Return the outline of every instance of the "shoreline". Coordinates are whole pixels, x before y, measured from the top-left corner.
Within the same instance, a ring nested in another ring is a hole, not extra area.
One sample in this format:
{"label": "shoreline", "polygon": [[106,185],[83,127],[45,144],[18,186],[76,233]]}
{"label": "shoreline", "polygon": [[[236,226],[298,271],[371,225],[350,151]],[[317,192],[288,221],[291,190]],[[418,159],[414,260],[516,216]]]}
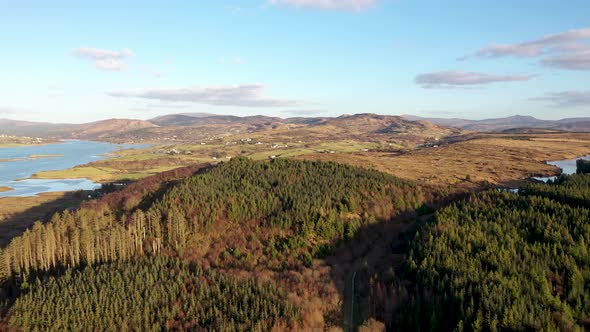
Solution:
{"label": "shoreline", "polygon": [[0,149],[5,148],[11,148],[30,147],[35,147],[48,145],[52,144],[56,144],[63,143],[63,140],[47,140],[45,141],[40,142],[20,143],[12,142],[0,143]]}
{"label": "shoreline", "polygon": [[[125,178],[126,173],[121,170],[115,170],[110,168],[93,165],[93,163],[125,156],[125,151],[149,149],[154,146],[150,144],[122,144],[97,141],[75,140],[61,140],[58,144],[64,144],[72,142],[84,142],[113,145],[108,152],[97,154],[98,160],[93,160],[89,162],[58,170],[49,170],[39,171],[11,181],[26,181],[28,180],[37,181],[82,180],[89,181],[99,186],[114,180],[121,178]],[[61,158],[65,154],[57,153],[44,153],[43,152],[29,154],[20,158],[8,158],[0,161],[10,162],[19,161],[29,161],[34,162],[40,159],[51,158]],[[5,189],[0,192],[3,193],[14,190],[9,184],[5,184]],[[135,173],[130,172],[130,178],[138,177]],[[5,197],[12,197],[9,192]],[[38,147],[40,145],[34,145],[34,147]],[[32,147],[33,145],[26,145]],[[45,192],[36,195],[45,193]]]}
{"label": "shoreline", "polygon": [[15,190],[13,188],[4,186],[0,186],[0,193],[2,193],[11,191]]}
{"label": "shoreline", "polygon": [[[27,153],[22,153],[23,157],[13,158],[8,158],[0,160],[0,162],[16,162],[18,161],[36,163],[44,159],[59,159],[65,157],[66,153],[59,153],[62,151],[67,151],[67,146],[54,148],[50,151],[53,153],[47,153],[43,146],[54,145],[62,146],[61,145],[73,142],[86,142],[100,144],[104,143],[113,145],[108,152],[97,154],[99,160],[108,159],[117,156],[113,153],[120,150],[118,144],[80,140],[61,140],[57,141],[45,142],[49,144],[22,144],[17,147],[30,147],[34,150]],[[24,176],[10,180],[20,182],[29,180],[42,182],[47,181],[57,181],[82,180],[89,181],[99,186],[105,183],[107,179],[101,174],[71,174],[80,171],[80,166],[86,166],[95,161],[95,160],[71,166],[68,163],[62,170],[46,170],[29,174],[23,174]],[[16,190],[9,187],[11,186],[7,183],[0,187],[0,193],[5,193],[3,197],[15,197],[6,192]],[[36,196],[54,191],[44,191],[34,194]],[[39,176],[44,173],[49,174],[54,173],[54,176]],[[65,191],[76,191],[74,189]]]}

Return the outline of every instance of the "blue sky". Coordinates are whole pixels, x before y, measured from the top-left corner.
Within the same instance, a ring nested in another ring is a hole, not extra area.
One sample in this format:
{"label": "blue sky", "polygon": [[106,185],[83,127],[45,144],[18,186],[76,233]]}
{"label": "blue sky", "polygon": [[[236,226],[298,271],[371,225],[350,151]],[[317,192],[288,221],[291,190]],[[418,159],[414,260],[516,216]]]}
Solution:
{"label": "blue sky", "polygon": [[550,119],[590,115],[590,1],[566,1],[521,0],[517,1],[487,0],[472,1],[366,0],[102,1],[0,1],[0,118],[58,122],[87,122],[114,117],[147,119],[167,113],[205,112],[220,114],[292,116],[334,116],[353,113],[410,114],[432,117],[459,117],[477,119],[521,114]]}

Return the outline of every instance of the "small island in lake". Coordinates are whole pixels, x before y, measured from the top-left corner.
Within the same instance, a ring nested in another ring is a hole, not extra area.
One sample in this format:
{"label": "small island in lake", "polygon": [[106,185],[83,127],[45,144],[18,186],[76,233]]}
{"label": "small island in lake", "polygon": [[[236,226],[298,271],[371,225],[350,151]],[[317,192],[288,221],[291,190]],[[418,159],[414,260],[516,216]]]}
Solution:
{"label": "small island in lake", "polygon": [[55,158],[62,157],[65,155],[61,154],[33,154],[28,156],[29,159],[38,159],[51,158]]}

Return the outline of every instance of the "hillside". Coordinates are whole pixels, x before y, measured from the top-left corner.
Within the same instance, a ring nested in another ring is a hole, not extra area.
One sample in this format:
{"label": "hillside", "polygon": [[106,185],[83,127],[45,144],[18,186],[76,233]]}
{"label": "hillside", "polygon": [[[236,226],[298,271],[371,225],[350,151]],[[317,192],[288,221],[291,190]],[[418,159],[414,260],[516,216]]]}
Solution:
{"label": "hillside", "polygon": [[[99,331],[131,329],[145,331],[178,330],[193,330],[199,328],[222,331],[267,331],[280,323],[286,324],[297,319],[298,311],[285,300],[284,294],[271,285],[259,283],[253,280],[240,280],[231,276],[224,276],[175,259],[157,258],[142,258],[126,262],[106,264],[72,271],[61,277],[50,277],[43,283],[35,284],[27,294],[18,299],[12,309],[11,325],[24,330],[88,330]],[[38,306],[44,302],[51,302],[52,306]],[[91,315],[88,308],[93,308]],[[230,303],[227,298],[233,299]]]}
{"label": "hillside", "polygon": [[259,116],[249,116],[241,117],[237,116],[215,115],[211,115],[204,113],[193,113],[195,114],[186,113],[184,114],[174,114],[161,116],[147,121],[160,126],[172,127],[183,126],[221,125],[241,124],[248,126],[254,126],[269,125],[275,122],[282,122],[283,120],[275,117]]}
{"label": "hillside", "polygon": [[[84,270],[80,276],[75,268],[85,266],[99,266],[113,262],[132,261],[140,256],[181,258],[206,270],[244,280],[252,279],[273,285],[286,294],[286,305],[297,307],[301,312],[301,324],[306,329],[340,325],[339,285],[344,284],[347,276],[335,273],[322,259],[357,236],[362,229],[405,212],[412,212],[423,203],[422,192],[413,184],[376,171],[331,163],[278,160],[270,162],[257,162],[242,158],[235,158],[228,162],[203,170],[168,188],[146,183],[146,190],[131,190],[138,193],[120,211],[118,203],[126,198],[108,199],[106,195],[99,204],[87,204],[78,210],[57,215],[46,225],[36,224],[2,251],[2,272],[11,293],[15,291],[10,285],[11,276],[24,274],[30,281],[67,268],[66,277],[77,283],[84,283],[79,280],[92,280],[95,270]],[[50,315],[43,307],[31,308],[39,288],[44,293],[51,292],[58,299],[63,292],[71,293],[68,284],[56,279],[47,286],[37,284],[31,293],[24,292],[10,311],[15,318],[11,323],[17,326],[36,326],[42,330],[48,320],[30,320],[25,312],[38,312],[47,317],[65,317],[68,306],[53,307]],[[100,302],[96,293],[81,294],[79,301]],[[218,304],[223,309],[242,299],[236,295]],[[249,317],[260,315],[261,306],[254,306],[243,313]],[[121,308],[136,308],[121,298]],[[101,280],[120,280],[115,276],[105,275]],[[102,308],[88,315],[100,315]],[[203,321],[201,327],[215,326]],[[109,281],[106,286],[116,291]]]}
{"label": "hillside", "polygon": [[[590,236],[588,208],[590,175],[562,176],[556,184],[528,184],[517,194],[494,190],[448,197],[442,192],[429,192],[447,206],[432,215],[432,209],[424,203],[426,194],[416,184],[377,171],[334,163],[290,160],[254,161],[242,157],[214,165],[196,165],[147,178],[81,205],[79,209],[56,214],[47,224],[37,223],[1,251],[0,313],[8,315],[0,324],[27,329],[45,329],[50,325],[72,330],[81,324],[80,316],[100,330],[105,316],[120,329],[136,326],[162,326],[189,329],[203,328],[231,330],[229,326],[266,331],[276,328],[311,330],[355,326],[371,318],[394,330],[476,330],[478,326],[491,330],[552,330],[565,326],[567,331],[588,325],[590,315],[588,269],[590,261],[584,242]],[[105,306],[107,297],[117,299]],[[56,305],[45,306],[46,298]]]}
{"label": "hillside", "polygon": [[590,232],[590,175],[576,175],[561,178],[557,184],[538,184],[525,187],[520,194],[492,191],[473,195],[466,200],[450,206],[437,213],[436,221],[422,231],[413,245],[406,267],[405,277],[417,287],[412,291],[414,299],[399,316],[399,330],[428,329],[432,331],[466,330],[555,331],[581,331],[590,328],[590,256],[587,243]]}
{"label": "hillside", "polygon": [[357,140],[367,142],[391,143],[396,146],[414,146],[426,141],[458,133],[458,131],[420,121],[409,121],[400,117],[372,114],[347,115],[333,118],[328,117],[306,118],[289,118],[285,119],[258,115],[241,117],[235,116],[184,113],[160,116],[147,121],[127,119],[114,119],[85,124],[67,124],[23,123],[6,121],[4,126],[6,133],[14,135],[27,135],[33,133],[39,136],[66,139],[81,139],[100,140],[121,143],[149,142],[154,143],[187,142],[210,140],[224,140],[248,138],[255,138],[259,141],[279,142],[285,144],[303,141],[321,142],[325,143],[346,140]]}
{"label": "hillside", "polygon": [[322,118],[309,122],[309,126],[332,126],[351,133],[383,134],[404,133],[412,133],[410,132],[420,133],[429,130],[437,129],[437,126],[428,123],[423,121],[409,121],[397,116],[393,116],[372,114],[357,114],[353,115],[345,115],[334,118]]}
{"label": "hillside", "polygon": [[360,141],[399,147],[412,147],[427,141],[459,133],[459,130],[433,125],[423,122],[409,121],[399,117],[370,114],[360,114],[351,116],[307,118],[289,118],[285,119],[262,116],[248,116],[244,117],[226,116],[190,116],[181,114],[155,118],[149,121],[160,126],[137,131],[132,131],[114,135],[108,139],[120,142],[134,142],[171,143],[209,141],[220,140],[233,145],[236,141],[248,139],[258,141],[275,143],[280,146],[286,145],[291,146],[315,144],[323,143],[327,144],[345,141]]}
{"label": "hillside", "polygon": [[401,132],[402,131],[418,131],[437,127],[424,121],[419,122],[413,121],[409,121],[397,116],[382,115],[363,113],[365,114],[346,115],[335,117],[288,118],[284,119],[276,117],[258,116],[247,116],[243,117],[233,116],[211,115],[197,113],[197,115],[178,114],[166,115],[149,120],[150,122],[160,126],[174,127],[179,126],[207,126],[240,124],[251,128],[264,129],[272,126],[274,128],[290,124],[311,127],[331,126],[352,133],[365,133],[369,134]]}
{"label": "hillside", "polygon": [[69,132],[74,131],[79,127],[79,125],[73,124],[62,124],[46,123],[22,121],[6,119],[0,119],[0,134],[19,136],[37,137],[48,138],[56,138]]}
{"label": "hillside", "polygon": [[95,140],[106,139],[120,135],[120,134],[134,132],[141,129],[158,127],[158,126],[147,121],[126,119],[110,119],[81,125],[76,128],[76,130],[66,135],[72,138],[83,139],[93,139]]}
{"label": "hillside", "polygon": [[42,125],[42,123],[15,120],[5,119],[0,119],[0,129],[4,130],[9,128],[20,127],[26,127],[31,126]]}
{"label": "hillside", "polygon": [[578,132],[590,132],[590,118],[573,118],[557,120],[541,120],[531,116],[523,116],[517,115],[509,117],[479,120],[451,119],[439,118],[426,118],[410,115],[401,116],[410,120],[424,120],[439,125],[459,128],[464,130],[486,132],[499,132],[507,130],[514,130],[518,128],[525,130],[533,128],[540,129],[547,129]]}

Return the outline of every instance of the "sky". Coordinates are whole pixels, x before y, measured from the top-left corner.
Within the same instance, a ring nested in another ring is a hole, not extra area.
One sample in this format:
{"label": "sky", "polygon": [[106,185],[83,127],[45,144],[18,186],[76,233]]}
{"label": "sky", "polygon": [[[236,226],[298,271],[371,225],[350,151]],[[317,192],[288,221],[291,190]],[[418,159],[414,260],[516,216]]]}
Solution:
{"label": "sky", "polygon": [[163,114],[200,112],[237,115],[304,116],[338,116],[342,114],[371,113],[395,115],[410,114],[427,117],[482,119],[516,115],[530,115],[543,119],[590,116],[590,0],[498,0],[265,0],[59,1],[0,0],[0,118],[35,121],[82,123],[111,118],[149,119]]}

